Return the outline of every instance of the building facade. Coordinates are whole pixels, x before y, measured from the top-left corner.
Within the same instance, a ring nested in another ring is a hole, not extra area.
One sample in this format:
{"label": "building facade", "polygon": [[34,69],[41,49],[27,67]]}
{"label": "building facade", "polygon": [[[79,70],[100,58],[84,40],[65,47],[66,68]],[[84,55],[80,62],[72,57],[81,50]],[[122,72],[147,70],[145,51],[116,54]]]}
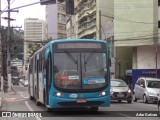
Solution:
{"label": "building facade", "polygon": [[[118,54],[117,54],[116,58],[119,59],[119,64],[121,65],[120,72],[121,70],[120,76],[124,76],[125,74],[125,70],[130,68],[133,69],[159,69],[160,67],[160,62],[157,60],[160,59],[160,51],[158,43],[158,1],[160,0],[147,1],[149,0],[140,0],[142,1],[136,0],[129,1],[127,0],[114,0],[114,41],[116,48]],[[124,55],[122,54],[126,54],[126,56]]]}
{"label": "building facade", "polygon": [[29,61],[28,61],[31,56],[32,49],[29,47],[34,47],[34,46],[36,43],[43,44],[41,43],[45,41],[45,22],[42,20],[40,20],[36,18],[28,18],[24,20],[24,71],[27,69],[25,69]]}
{"label": "building facade", "polygon": [[[77,4],[76,9],[77,7],[78,23],[78,38],[83,38],[100,39],[106,39],[112,37],[113,37],[113,12],[114,14],[113,8],[114,8],[113,4],[113,0],[77,0],[78,3]],[[108,5],[110,5],[110,7],[105,7]],[[107,32],[108,34],[104,33]]]}
{"label": "building facade", "polygon": [[46,8],[46,39],[60,39],[67,38],[66,25],[67,21],[69,17],[69,15],[66,15],[65,8],[65,2],[61,3],[57,2],[57,4],[47,5]]}
{"label": "building facade", "polygon": [[[160,7],[158,7],[160,4],[160,0],[155,0],[151,1],[145,0],[129,0],[131,1],[125,0],[76,0],[76,4],[75,6],[77,10],[77,19],[72,19],[68,22],[67,26],[68,36],[72,36],[73,33],[78,38],[84,38],[99,39],[106,40],[110,43],[111,47],[111,54],[112,62],[111,73],[114,73],[114,78],[126,78],[126,70],[139,69],[160,69],[160,61],[159,63],[160,55],[160,50],[159,46],[160,38],[159,32],[160,24]],[[77,30],[73,30],[74,27],[75,29],[77,25]],[[72,24],[76,22],[78,24]]]}
{"label": "building facade", "polygon": [[83,38],[96,39],[100,39],[105,40],[111,43],[111,53],[112,63],[111,72],[112,78],[115,78],[115,62],[114,55],[115,57],[113,40],[114,36],[114,22],[113,24],[114,18],[114,4],[113,0],[75,0],[75,15],[71,17],[67,23],[67,36],[70,36],[66,38]]}

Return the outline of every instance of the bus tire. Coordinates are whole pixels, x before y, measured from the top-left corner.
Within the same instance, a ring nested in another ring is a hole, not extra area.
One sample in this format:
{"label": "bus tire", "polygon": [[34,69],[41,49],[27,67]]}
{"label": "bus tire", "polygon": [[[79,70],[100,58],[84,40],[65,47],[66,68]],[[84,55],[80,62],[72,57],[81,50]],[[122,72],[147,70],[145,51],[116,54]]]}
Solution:
{"label": "bus tire", "polygon": [[98,112],[96,111],[98,111],[98,107],[90,107],[90,111]]}
{"label": "bus tire", "polygon": [[40,106],[40,102],[38,100],[37,94],[37,90],[35,86],[35,96],[36,106]]}
{"label": "bus tire", "polygon": [[51,112],[53,110],[46,105],[45,106],[45,110],[48,112]]}

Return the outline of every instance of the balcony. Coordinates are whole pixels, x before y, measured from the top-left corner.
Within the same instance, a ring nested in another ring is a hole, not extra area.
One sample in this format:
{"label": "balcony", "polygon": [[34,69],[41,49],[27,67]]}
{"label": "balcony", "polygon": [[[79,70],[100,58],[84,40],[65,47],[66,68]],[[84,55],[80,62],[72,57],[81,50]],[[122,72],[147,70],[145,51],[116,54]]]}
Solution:
{"label": "balcony", "polygon": [[78,27],[79,31],[78,33],[82,33],[80,32],[87,30],[85,29],[89,29],[94,26],[95,28],[96,26],[96,18],[91,19],[93,20],[86,21],[84,22]]}
{"label": "balcony", "polygon": [[79,29],[78,33],[78,37],[81,38],[84,36],[95,33],[97,29],[96,26],[95,22],[96,22],[95,18],[93,21],[88,23],[80,29]]}
{"label": "balcony", "polygon": [[85,15],[86,11],[91,12],[96,11],[96,4],[95,0],[93,0],[83,5],[81,6],[83,7],[79,7],[78,18],[80,19],[86,15],[86,13]]}

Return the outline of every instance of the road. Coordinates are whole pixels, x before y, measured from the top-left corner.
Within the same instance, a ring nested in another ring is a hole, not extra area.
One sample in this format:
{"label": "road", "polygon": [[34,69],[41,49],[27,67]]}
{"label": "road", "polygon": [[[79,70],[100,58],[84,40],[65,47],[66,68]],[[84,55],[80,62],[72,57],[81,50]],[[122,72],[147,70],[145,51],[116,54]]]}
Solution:
{"label": "road", "polygon": [[[45,112],[45,110],[44,106],[37,106],[36,107],[34,99],[32,102],[29,98],[28,92],[28,88],[24,87],[21,85],[17,86],[14,86],[14,88],[17,92],[17,93],[12,95],[8,94],[6,95],[5,96],[3,100],[3,105],[1,110],[3,111],[7,110],[8,111],[21,111],[19,112],[26,111],[38,111],[36,112],[43,111],[42,114],[48,117],[38,117],[24,118],[22,119],[37,120],[86,120],[107,120],[132,120],[159,120],[159,118],[157,117],[131,117],[131,113],[133,113],[133,111],[157,111],[157,105],[152,103],[148,104],[143,103],[142,101],[134,102],[131,104],[126,103],[128,102],[123,101],[122,103],[112,102],[110,107],[106,108],[100,108],[98,113],[88,112],[86,108],[84,112],[83,110],[74,112],[68,111],[61,113],[63,112]],[[21,119],[23,118],[2,118],[2,120],[16,120]],[[142,112],[137,112],[135,113],[139,114]],[[74,109],[71,110],[75,111]]]}

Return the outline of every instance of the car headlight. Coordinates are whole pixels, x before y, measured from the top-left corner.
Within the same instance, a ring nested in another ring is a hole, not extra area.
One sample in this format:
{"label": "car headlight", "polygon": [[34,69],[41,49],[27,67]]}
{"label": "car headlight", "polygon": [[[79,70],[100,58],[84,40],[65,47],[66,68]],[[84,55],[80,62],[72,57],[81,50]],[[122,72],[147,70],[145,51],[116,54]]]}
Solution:
{"label": "car headlight", "polygon": [[129,88],[128,93],[131,93],[131,90]]}

